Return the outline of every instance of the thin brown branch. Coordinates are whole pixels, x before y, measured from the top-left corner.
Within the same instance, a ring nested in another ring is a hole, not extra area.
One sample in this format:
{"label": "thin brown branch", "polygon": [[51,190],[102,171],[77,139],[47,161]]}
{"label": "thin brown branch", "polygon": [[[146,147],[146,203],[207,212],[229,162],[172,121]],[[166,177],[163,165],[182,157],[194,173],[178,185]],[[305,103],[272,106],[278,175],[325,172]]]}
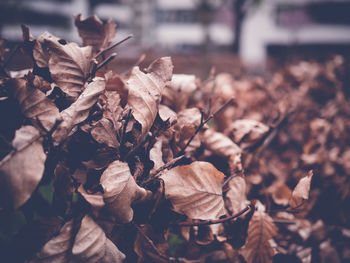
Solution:
{"label": "thin brown branch", "polygon": [[131,37],[132,39],[132,35],[130,35],[125,38],[119,41],[104,49],[99,52],[95,55],[95,58],[97,58],[101,55],[117,46],[130,39]]}
{"label": "thin brown branch", "polygon": [[217,115],[219,113],[223,110],[230,104],[234,101],[234,98],[232,98],[229,100],[220,107],[217,111],[210,115],[207,119],[203,121],[204,117],[203,116],[203,111],[202,113],[200,125],[197,128],[194,133],[187,142],[186,144],[177,155],[178,156],[183,155],[186,149],[190,144],[195,137],[204,126],[204,125]]}
{"label": "thin brown branch", "polygon": [[193,226],[208,225],[217,224],[232,220],[239,217],[245,213],[250,210],[255,209],[255,204],[253,200],[250,204],[239,212],[233,215],[219,219],[211,220],[199,221],[195,222],[183,222],[175,223],[175,225],[180,226]]}
{"label": "thin brown branch", "polygon": [[136,229],[144,238],[158,255],[164,259],[168,260],[169,258],[162,253],[155,245],[153,241],[147,236],[141,228],[141,227],[137,225],[137,224],[133,222],[133,225]]}
{"label": "thin brown branch", "polygon": [[175,164],[178,161],[185,157],[186,156],[182,155],[175,158],[162,166],[156,170],[154,172],[150,173],[149,177],[144,181],[142,182],[142,186],[146,185],[148,183],[152,180],[155,179],[160,172],[166,169],[172,168]]}
{"label": "thin brown branch", "polygon": [[98,71],[100,69],[115,58],[117,55],[117,53],[113,53],[103,61],[98,65],[97,64],[96,71]]}

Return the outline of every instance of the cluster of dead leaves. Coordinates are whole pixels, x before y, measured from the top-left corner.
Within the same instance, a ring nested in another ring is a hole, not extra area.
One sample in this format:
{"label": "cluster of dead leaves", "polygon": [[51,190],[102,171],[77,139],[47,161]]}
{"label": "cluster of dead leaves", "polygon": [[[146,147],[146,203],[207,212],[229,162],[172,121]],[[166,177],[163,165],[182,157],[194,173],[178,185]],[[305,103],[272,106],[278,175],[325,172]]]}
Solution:
{"label": "cluster of dead leaves", "polygon": [[[0,85],[1,122],[6,124],[1,128],[0,195],[1,216],[21,218],[24,222],[6,242],[2,241],[7,247],[3,251],[14,261],[47,262],[271,262],[278,255],[294,253],[285,249],[290,243],[278,235],[277,220],[302,224],[302,220],[286,210],[302,212],[308,199],[312,174],[305,169],[293,183],[294,191],[289,188],[290,173],[299,167],[282,167],[279,152],[272,158],[265,150],[276,136],[283,138],[282,129],[291,113],[298,107],[283,96],[289,91],[280,90],[278,76],[268,87],[260,80],[235,80],[227,74],[212,75],[204,82],[191,75],[175,75],[170,57],[157,58],[145,71],[136,66],[125,76],[104,67],[116,54],[105,58],[116,32],[113,21],[103,23],[95,16],[83,20],[77,15],[75,22],[83,42],[83,46],[60,39],[46,32],[38,38],[31,36],[28,28],[23,27],[24,44],[21,49],[33,58],[33,68],[24,72],[8,72],[3,58]],[[299,87],[294,95],[298,100],[314,86],[305,83],[316,78],[297,73],[290,73],[295,79],[298,75],[307,88]],[[271,213],[271,201],[285,208],[284,214]],[[304,154],[313,154],[315,147],[311,145]],[[313,125],[316,133],[322,124],[316,121]],[[277,177],[269,187],[271,173]],[[270,95],[273,89],[277,95]],[[310,143],[315,139],[310,135]],[[281,142],[285,146],[289,141]]]}

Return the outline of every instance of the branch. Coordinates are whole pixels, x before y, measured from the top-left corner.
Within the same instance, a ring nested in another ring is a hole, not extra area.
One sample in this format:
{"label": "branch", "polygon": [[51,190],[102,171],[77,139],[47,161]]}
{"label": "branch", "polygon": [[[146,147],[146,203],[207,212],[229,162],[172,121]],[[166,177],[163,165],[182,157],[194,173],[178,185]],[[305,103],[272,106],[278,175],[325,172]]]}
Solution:
{"label": "branch", "polygon": [[231,220],[241,216],[249,210],[251,210],[255,209],[255,202],[253,199],[249,205],[239,212],[233,215],[219,219],[212,220],[208,220],[197,222],[182,222],[176,223],[173,225],[182,226],[192,226],[209,225],[222,223],[227,221],[231,221]]}
{"label": "branch", "polygon": [[178,157],[177,157],[160,167],[156,170],[154,172],[150,173],[149,177],[144,181],[142,182],[142,186],[146,185],[146,184],[152,180],[157,177],[158,174],[162,171],[166,169],[171,168],[175,165],[175,163],[185,157],[186,156],[182,155]]}
{"label": "branch", "polygon": [[132,35],[130,35],[125,38],[119,41],[104,49],[99,52],[95,55],[95,59],[96,59],[101,55],[110,50],[126,41],[131,38],[132,38]]}
{"label": "branch", "polygon": [[96,71],[98,71],[100,69],[115,58],[117,55],[117,53],[112,53],[112,54],[98,65],[97,64]]}
{"label": "branch", "polygon": [[191,137],[186,144],[177,155],[178,156],[183,155],[186,149],[190,144],[194,138],[198,133],[204,126],[204,125],[217,115],[219,113],[224,110],[227,106],[233,102],[234,98],[232,98],[229,100],[220,107],[217,111],[210,115],[207,119],[203,121],[204,117],[203,116],[203,111],[202,113],[201,120],[200,124],[195,131],[195,132]]}

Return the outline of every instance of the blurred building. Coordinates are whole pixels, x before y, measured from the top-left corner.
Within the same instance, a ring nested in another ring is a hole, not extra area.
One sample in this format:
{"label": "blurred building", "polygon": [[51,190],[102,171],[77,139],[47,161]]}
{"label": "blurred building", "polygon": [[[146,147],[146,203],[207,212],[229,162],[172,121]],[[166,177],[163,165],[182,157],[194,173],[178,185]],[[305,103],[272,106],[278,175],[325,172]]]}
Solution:
{"label": "blurred building", "polygon": [[[21,41],[20,24],[25,24],[29,26],[32,34],[37,37],[44,31],[48,31],[53,34],[71,41],[80,41],[77,33],[74,27],[72,15],[82,14],[83,18],[89,15],[96,14],[103,20],[111,18],[118,24],[116,39],[121,39],[130,34],[134,35],[133,42],[135,47],[146,49],[169,51],[173,53],[190,53],[227,52],[231,50],[235,34],[234,30],[235,20],[234,0],[83,0],[10,0],[0,2],[0,37],[15,41]],[[256,63],[263,62],[269,54],[279,55],[287,52],[291,46],[297,47],[301,50],[320,50],[314,47],[330,47],[348,50],[350,45],[350,1],[344,0],[246,0],[244,6],[245,18],[242,25],[240,57],[247,63]]]}

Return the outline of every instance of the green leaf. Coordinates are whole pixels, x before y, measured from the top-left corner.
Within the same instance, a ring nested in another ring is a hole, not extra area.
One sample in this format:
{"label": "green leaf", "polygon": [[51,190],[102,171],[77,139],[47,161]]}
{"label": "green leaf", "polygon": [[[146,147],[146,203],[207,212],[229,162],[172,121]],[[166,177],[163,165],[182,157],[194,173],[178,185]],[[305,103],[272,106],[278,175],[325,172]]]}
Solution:
{"label": "green leaf", "polygon": [[54,182],[53,180],[47,185],[43,185],[39,187],[38,191],[41,195],[45,201],[46,201],[51,205],[52,205],[54,192],[53,187]]}

